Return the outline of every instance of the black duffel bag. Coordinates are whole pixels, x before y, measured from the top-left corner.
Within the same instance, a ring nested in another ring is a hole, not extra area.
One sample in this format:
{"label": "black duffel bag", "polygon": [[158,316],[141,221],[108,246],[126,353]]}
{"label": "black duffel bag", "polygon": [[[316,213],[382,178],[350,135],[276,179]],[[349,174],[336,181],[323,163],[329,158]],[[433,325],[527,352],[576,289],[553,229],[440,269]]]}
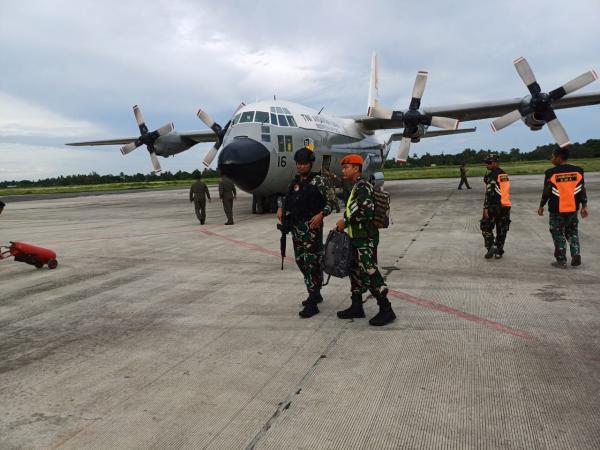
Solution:
{"label": "black duffel bag", "polygon": [[323,260],[323,269],[329,276],[333,276],[343,278],[349,275],[352,267],[352,261],[353,255],[351,241],[347,233],[335,229],[330,231],[325,244]]}

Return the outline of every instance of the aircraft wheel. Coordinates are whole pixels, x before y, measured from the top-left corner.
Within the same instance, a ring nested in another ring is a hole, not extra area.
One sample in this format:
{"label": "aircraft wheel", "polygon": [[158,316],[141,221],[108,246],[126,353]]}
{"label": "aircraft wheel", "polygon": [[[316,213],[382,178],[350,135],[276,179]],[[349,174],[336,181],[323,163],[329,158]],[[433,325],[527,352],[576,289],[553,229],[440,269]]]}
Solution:
{"label": "aircraft wheel", "polygon": [[57,260],[54,259],[50,259],[47,264],[49,269],[53,269],[57,268],[58,264]]}

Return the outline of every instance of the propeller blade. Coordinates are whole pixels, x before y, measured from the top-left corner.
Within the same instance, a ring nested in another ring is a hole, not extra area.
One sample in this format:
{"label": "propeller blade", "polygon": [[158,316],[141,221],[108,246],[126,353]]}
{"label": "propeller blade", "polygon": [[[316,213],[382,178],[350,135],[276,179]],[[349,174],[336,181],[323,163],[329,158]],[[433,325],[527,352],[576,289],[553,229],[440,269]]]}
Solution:
{"label": "propeller blade", "polygon": [[155,153],[153,152],[149,152],[151,160],[154,170],[154,172],[159,172],[161,171],[161,167],[157,157]]}
{"label": "propeller blade", "polygon": [[122,147],[121,148],[120,150],[123,155],[125,155],[131,152],[137,148],[138,148],[140,144],[139,145],[137,141],[132,141],[134,142],[131,142]]}
{"label": "propeller blade", "polygon": [[555,118],[547,122],[548,127],[552,135],[557,143],[561,148],[570,145],[571,143],[567,134],[564,128],[557,118]]}
{"label": "propeller blade", "polygon": [[215,146],[213,146],[209,151],[205,157],[203,161],[203,164],[208,168],[214,159],[219,149]]}
{"label": "propeller blade", "polygon": [[148,127],[146,126],[144,118],[140,109],[138,105],[134,105],[133,109],[134,113],[141,135],[148,133]]}
{"label": "propeller blade", "polygon": [[566,83],[562,86],[550,92],[549,95],[552,100],[557,100],[568,94],[577,90],[595,81],[598,77],[597,73],[593,70],[592,70],[585,73]]}
{"label": "propeller blade", "polygon": [[247,105],[243,102],[241,102],[235,110],[233,114],[232,113],[232,117],[235,116],[235,115],[239,110],[245,106]]}
{"label": "propeller blade", "polygon": [[424,71],[419,71],[415,80],[413,88],[412,97],[415,98],[421,99],[427,82],[428,72]]}
{"label": "propeller blade", "polygon": [[411,141],[412,140],[408,137],[403,137],[401,141],[398,149],[396,155],[396,162],[400,161],[401,162],[406,162],[409,153]]}
{"label": "propeller blade", "polygon": [[200,109],[197,113],[197,115],[201,121],[202,121],[217,134],[222,130],[221,126],[216,123],[212,118],[212,117],[202,110]]}
{"label": "propeller blade", "polygon": [[138,105],[134,105],[133,108],[134,114],[138,125],[140,126],[146,123],[145,122],[145,121],[142,113]]}
{"label": "propeller blade", "polygon": [[174,125],[171,121],[171,123],[166,124],[156,130],[159,136],[162,136],[167,134],[174,130]]}
{"label": "propeller blade", "polygon": [[519,110],[515,110],[508,113],[498,118],[491,122],[491,126],[493,131],[495,132],[504,128],[509,125],[510,125],[518,120],[522,117]]}
{"label": "propeller blade", "polygon": [[433,116],[431,119],[431,125],[440,128],[450,130],[454,130],[458,129],[459,124],[459,120],[449,118]]}
{"label": "propeller blade", "polygon": [[536,82],[536,78],[527,61],[524,57],[520,57],[513,62],[519,75],[525,84],[528,87]]}
{"label": "propeller blade", "polygon": [[380,106],[373,106],[368,108],[368,116],[374,118],[387,119],[391,119],[393,114],[393,111]]}

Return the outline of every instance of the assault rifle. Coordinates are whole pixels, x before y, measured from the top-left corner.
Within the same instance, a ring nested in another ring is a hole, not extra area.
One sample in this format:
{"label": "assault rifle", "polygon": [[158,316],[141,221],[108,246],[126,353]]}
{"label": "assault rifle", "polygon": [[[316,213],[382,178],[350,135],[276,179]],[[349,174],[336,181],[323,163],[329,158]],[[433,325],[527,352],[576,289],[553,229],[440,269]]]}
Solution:
{"label": "assault rifle", "polygon": [[286,255],[286,238],[287,234],[291,231],[291,220],[289,212],[283,206],[282,222],[277,224],[277,229],[281,231],[280,244],[280,252],[282,260],[281,261],[281,271],[284,267],[284,262]]}

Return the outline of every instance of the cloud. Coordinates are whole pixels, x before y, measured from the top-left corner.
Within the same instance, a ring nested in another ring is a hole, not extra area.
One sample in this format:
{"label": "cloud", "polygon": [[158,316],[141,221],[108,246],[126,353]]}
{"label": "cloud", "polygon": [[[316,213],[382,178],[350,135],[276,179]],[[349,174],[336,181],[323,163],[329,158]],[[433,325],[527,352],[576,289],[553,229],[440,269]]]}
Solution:
{"label": "cloud", "polygon": [[[596,39],[600,4],[597,0],[579,0],[566,7],[557,0],[531,0],[525,8],[520,0],[499,0],[493,3],[469,0],[456,3],[434,0],[425,4],[380,0],[371,2],[334,0],[293,3],[277,1],[242,2],[227,0],[217,3],[197,0],[117,1],[32,0],[27,2],[7,2],[0,17],[0,51],[3,67],[0,89],[0,129],[5,141],[40,145],[70,141],[80,131],[81,140],[135,135],[137,128],[131,108],[140,105],[151,130],[173,120],[178,130],[205,129],[194,115],[200,107],[224,125],[239,102],[273,98],[291,100],[334,115],[365,113],[371,52],[376,50],[380,57],[380,98],[383,105],[406,109],[417,70],[426,69],[430,74],[422,106],[512,98],[527,94],[511,62],[517,57],[525,55],[544,89],[549,90],[600,64],[600,40]],[[530,147],[540,144],[542,134],[521,129],[490,135],[487,123],[477,123],[479,132],[463,137],[475,147],[511,146]],[[583,138],[597,137],[597,126],[591,119],[593,106],[565,115],[565,128]],[[455,136],[445,141],[432,140],[414,147],[434,152],[436,142],[460,142]],[[125,161],[112,157],[114,173],[119,171]],[[147,161],[140,156],[139,170],[149,171]],[[177,161],[188,160],[184,154]]]}
{"label": "cloud", "polygon": [[15,137],[29,138],[36,137],[52,138],[54,137],[69,138],[82,137],[105,132],[104,128],[87,121],[69,118],[40,106],[5,93],[0,92],[0,139]]}

